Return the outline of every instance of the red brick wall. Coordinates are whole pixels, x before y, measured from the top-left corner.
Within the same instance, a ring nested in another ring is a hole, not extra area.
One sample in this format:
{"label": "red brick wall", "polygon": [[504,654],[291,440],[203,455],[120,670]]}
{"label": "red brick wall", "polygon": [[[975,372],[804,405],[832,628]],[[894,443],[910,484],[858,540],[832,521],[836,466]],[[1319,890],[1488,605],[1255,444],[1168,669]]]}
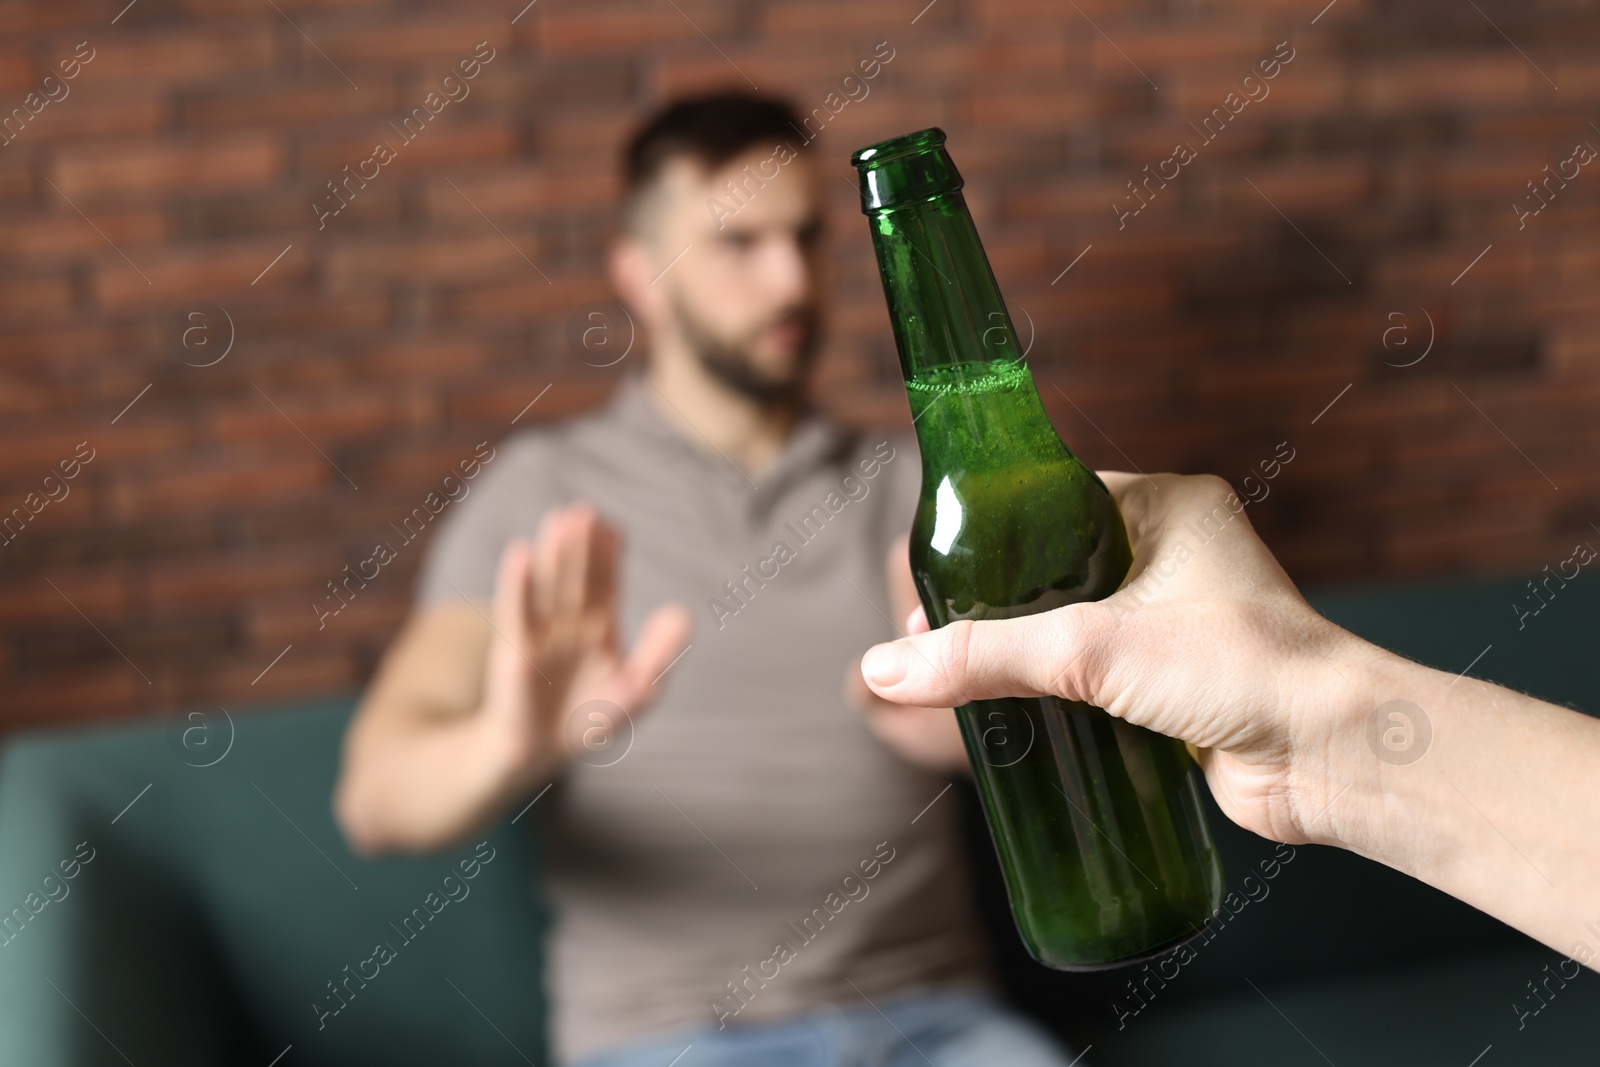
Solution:
{"label": "red brick wall", "polygon": [[[1600,15],[1581,0],[1461,3],[1250,0],[1163,5],[1087,0],[730,3],[707,0],[540,0],[536,4],[350,3],[141,0],[130,8],[59,0],[0,6],[0,114],[13,116],[0,160],[0,509],[51,500],[0,544],[0,727],[310,694],[360,685],[402,617],[426,540],[410,545],[321,630],[311,605],[481,442],[526,423],[565,415],[601,398],[622,368],[586,367],[564,338],[583,303],[607,297],[598,259],[615,190],[614,150],[639,112],[677,89],[749,80],[815,108],[884,40],[895,56],[821,132],[835,239],[834,319],[819,395],[850,418],[905,420],[889,333],[847,161],[854,147],[929,124],[945,127],[989,251],[1063,434],[1094,465],[1219,472],[1238,483],[1286,441],[1296,452],[1250,515],[1299,580],[1538,570],[1599,533],[1600,166],[1584,166],[1520,227],[1513,205],[1581,142],[1600,146]],[[354,165],[484,40],[495,58],[321,230],[311,206],[345,165]],[[1294,56],[1207,144],[1189,127],[1208,114],[1285,40]],[[1126,183],[1162,166],[1180,140],[1196,153],[1137,215]],[[175,340],[198,301],[212,302],[187,348]]]}

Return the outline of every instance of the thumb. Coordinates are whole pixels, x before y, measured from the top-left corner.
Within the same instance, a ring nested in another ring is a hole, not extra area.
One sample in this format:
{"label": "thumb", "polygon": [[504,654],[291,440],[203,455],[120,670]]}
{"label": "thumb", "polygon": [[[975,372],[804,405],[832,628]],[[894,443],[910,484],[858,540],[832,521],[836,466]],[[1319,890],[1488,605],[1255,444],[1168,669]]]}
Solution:
{"label": "thumb", "polygon": [[863,657],[861,668],[866,682],[879,696],[897,703],[939,707],[956,706],[978,699],[1049,694],[1092,703],[1111,658],[1110,638],[1116,627],[1100,602],[1071,605],[1045,613],[1012,619],[954,622],[942,628],[872,647]]}

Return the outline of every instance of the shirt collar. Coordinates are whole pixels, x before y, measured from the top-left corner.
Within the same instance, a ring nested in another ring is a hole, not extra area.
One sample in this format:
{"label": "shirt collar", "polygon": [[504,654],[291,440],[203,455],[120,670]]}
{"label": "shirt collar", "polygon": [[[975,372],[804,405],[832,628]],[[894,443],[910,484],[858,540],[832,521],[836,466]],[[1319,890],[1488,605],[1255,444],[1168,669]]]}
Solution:
{"label": "shirt collar", "polygon": [[808,408],[798,418],[774,463],[757,479],[740,469],[730,458],[719,455],[704,438],[695,439],[668,420],[658,405],[668,403],[663,397],[650,395],[658,392],[642,372],[625,376],[608,404],[610,417],[643,438],[649,446],[669,448],[692,457],[716,472],[715,476],[750,494],[753,508],[769,502],[796,478],[804,477],[848,447],[852,434]]}

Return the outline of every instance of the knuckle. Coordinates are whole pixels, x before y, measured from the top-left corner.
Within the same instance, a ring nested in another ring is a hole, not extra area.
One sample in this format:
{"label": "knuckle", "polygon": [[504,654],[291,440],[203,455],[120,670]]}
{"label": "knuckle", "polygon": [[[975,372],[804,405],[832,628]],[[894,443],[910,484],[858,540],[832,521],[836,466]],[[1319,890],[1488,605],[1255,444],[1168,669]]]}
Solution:
{"label": "knuckle", "polygon": [[939,643],[935,666],[938,673],[938,683],[943,689],[967,680],[973,668],[973,622],[969,620],[959,620],[944,628],[947,637]]}
{"label": "knuckle", "polygon": [[1197,483],[1203,490],[1207,501],[1220,502],[1236,494],[1234,486],[1225,478],[1212,472],[1195,476]]}
{"label": "knuckle", "polygon": [[1046,688],[1062,697],[1095,703],[1104,681],[1113,638],[1122,621],[1119,613],[1102,600],[1072,605],[1061,613],[1060,624],[1051,629],[1048,653],[1042,660],[1052,665],[1054,679]]}

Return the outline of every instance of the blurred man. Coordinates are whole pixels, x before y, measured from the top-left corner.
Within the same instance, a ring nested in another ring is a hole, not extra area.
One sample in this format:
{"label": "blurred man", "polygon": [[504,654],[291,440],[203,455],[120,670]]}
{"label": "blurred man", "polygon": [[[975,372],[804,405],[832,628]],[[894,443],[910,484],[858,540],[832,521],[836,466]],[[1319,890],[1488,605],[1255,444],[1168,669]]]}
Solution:
{"label": "blurred man", "polygon": [[804,394],[818,343],[822,218],[817,176],[792,109],[766,98],[721,93],[677,103],[652,120],[627,147],[624,223],[607,261],[612,282],[649,339],[648,372],[625,379],[605,408],[564,425],[520,431],[504,442],[473,493],[446,521],[424,566],[413,615],[384,661],[350,729],[335,807],[346,834],[363,851],[440,848],[537,799],[553,918],[548,982],[558,1060],[593,1067],[800,1064],[1064,1065],[1068,1059],[1036,1028],[997,1004],[959,856],[955,802],[940,795],[966,760],[950,709],[900,708],[871,696],[855,664],[868,645],[890,638],[915,601],[900,536],[909,524],[921,474],[915,446],[903,438],[849,433],[810,412]]}

